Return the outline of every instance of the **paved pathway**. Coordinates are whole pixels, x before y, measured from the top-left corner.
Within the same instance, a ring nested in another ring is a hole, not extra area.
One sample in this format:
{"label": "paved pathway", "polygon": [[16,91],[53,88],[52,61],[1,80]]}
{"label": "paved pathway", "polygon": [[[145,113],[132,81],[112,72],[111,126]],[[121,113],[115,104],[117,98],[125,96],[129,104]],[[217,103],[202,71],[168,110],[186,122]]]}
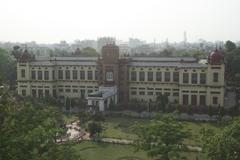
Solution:
{"label": "paved pathway", "polygon": [[[110,143],[123,144],[130,145],[128,144],[133,144],[133,140],[120,139],[112,138],[97,138],[92,140],[103,142],[106,143]],[[202,150],[202,148],[197,146],[192,146],[188,145],[187,148],[188,149],[191,151],[201,152]]]}

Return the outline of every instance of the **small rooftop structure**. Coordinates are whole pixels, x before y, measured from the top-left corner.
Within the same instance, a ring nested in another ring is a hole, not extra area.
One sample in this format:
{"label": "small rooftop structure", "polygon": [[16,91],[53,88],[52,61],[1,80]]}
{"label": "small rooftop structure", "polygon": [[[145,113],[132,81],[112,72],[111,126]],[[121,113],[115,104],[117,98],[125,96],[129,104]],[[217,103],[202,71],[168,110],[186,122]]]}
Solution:
{"label": "small rooftop structure", "polygon": [[216,50],[210,53],[208,57],[208,63],[214,65],[219,65],[223,63],[224,61],[224,55],[222,50],[216,49]]}
{"label": "small rooftop structure", "polygon": [[100,90],[89,94],[87,98],[89,107],[90,106],[98,106],[100,111],[104,111],[105,109],[109,107],[110,103],[118,104],[117,103],[117,88],[116,86],[112,87],[106,87],[100,86],[99,89]]}

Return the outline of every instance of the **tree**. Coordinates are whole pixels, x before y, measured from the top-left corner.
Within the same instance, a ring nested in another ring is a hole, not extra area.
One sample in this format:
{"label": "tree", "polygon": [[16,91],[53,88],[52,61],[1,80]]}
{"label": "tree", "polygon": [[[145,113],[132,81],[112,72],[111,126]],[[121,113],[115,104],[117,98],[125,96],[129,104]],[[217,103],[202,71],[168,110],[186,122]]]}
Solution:
{"label": "tree", "polygon": [[20,46],[13,46],[12,54],[17,60],[19,58],[22,50],[21,50]]}
{"label": "tree", "polygon": [[170,116],[157,116],[150,124],[144,125],[140,125],[138,124],[134,126],[134,131],[138,138],[134,141],[134,145],[138,151],[140,149],[147,151],[147,154],[151,157],[159,157],[163,160],[169,160],[171,156],[175,157],[179,157],[178,153],[183,147],[182,141],[190,135],[188,131],[184,131],[182,123]]}
{"label": "tree", "polygon": [[0,48],[0,76],[4,82],[10,82],[10,85],[13,84],[13,83],[16,79],[16,64],[13,60],[9,53],[5,50]]}
{"label": "tree", "polygon": [[91,138],[92,137],[96,135],[99,135],[103,130],[103,125],[102,127],[101,123],[95,122],[90,122],[88,125],[88,130],[90,134]]}
{"label": "tree", "polygon": [[160,94],[162,95],[158,95],[156,101],[157,106],[158,110],[162,110],[164,112],[166,109],[166,105],[169,103],[168,96],[164,94],[165,95]]}
{"label": "tree", "polygon": [[70,110],[72,106],[71,105],[71,98],[67,97],[65,101],[65,107],[67,111],[71,111]]}
{"label": "tree", "polygon": [[203,151],[206,152],[210,160],[221,160],[219,159],[228,160],[239,160],[240,158],[240,135],[239,137],[240,129],[240,120],[239,118],[234,120],[222,129],[217,133],[210,129],[203,129],[202,131]]}
{"label": "tree", "polygon": [[56,141],[61,137],[66,134],[66,130],[61,127],[63,123],[62,116],[55,108],[47,106],[34,106],[30,104],[23,104],[19,101],[17,105],[15,101],[14,103],[1,104],[0,107],[1,114],[0,135],[0,159],[15,160],[24,160],[28,159],[35,160],[68,160],[72,160],[79,159],[75,154],[71,144],[70,143],[62,144],[57,144]]}
{"label": "tree", "polygon": [[105,119],[104,115],[100,112],[96,112],[96,113],[92,115],[91,119],[96,122],[104,122],[105,120]]}
{"label": "tree", "polygon": [[102,122],[106,120],[105,119],[104,116],[100,113],[97,112],[96,114],[90,115],[88,112],[82,111],[78,113],[78,118],[80,122],[81,127],[85,128],[87,125],[87,129],[90,133],[90,137],[91,136],[99,135],[103,130]]}
{"label": "tree", "polygon": [[84,111],[80,111],[77,116],[78,116],[78,117],[80,124],[81,127],[85,127],[86,123],[90,120],[91,117],[90,114]]}
{"label": "tree", "polygon": [[226,64],[226,76],[227,80],[232,81],[232,80],[236,80],[236,73],[240,73],[240,65],[239,67],[240,59],[240,49],[239,47],[235,49],[230,52],[227,52],[227,54],[225,54],[225,58],[227,63]]}
{"label": "tree", "polygon": [[227,42],[226,40],[225,47],[227,52],[230,52],[236,49],[236,44],[229,40]]}
{"label": "tree", "polygon": [[160,55],[164,57],[171,57],[173,54],[173,50],[175,49],[170,48],[172,49],[166,48],[168,49],[164,49],[164,50],[160,52]]}
{"label": "tree", "polygon": [[97,56],[98,54],[94,48],[90,47],[85,47],[87,48],[83,48],[82,51],[81,51],[83,56]]}

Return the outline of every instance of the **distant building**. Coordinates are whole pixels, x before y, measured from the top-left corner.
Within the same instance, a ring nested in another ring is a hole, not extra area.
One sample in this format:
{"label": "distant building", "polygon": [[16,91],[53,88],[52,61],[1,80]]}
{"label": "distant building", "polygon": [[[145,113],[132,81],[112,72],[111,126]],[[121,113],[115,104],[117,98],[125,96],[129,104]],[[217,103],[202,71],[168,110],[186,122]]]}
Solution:
{"label": "distant building", "polygon": [[129,46],[127,45],[129,44],[120,44],[119,47],[119,51],[121,55],[129,55],[131,52],[131,50]]}
{"label": "distant building", "polygon": [[89,47],[96,49],[97,49],[97,42],[94,40],[82,40],[80,43],[80,47],[81,49]]}
{"label": "distant building", "polygon": [[22,96],[43,97],[54,97],[64,102],[67,98],[76,99],[86,99],[89,106],[97,106],[101,112],[108,108],[110,104],[122,103],[127,106],[128,102],[133,100],[137,100],[143,103],[150,103],[155,101],[157,96],[163,94],[168,96],[170,102],[179,104],[185,106],[224,106],[224,78],[225,66],[223,62],[223,55],[220,50],[216,50],[208,55],[208,63],[198,62],[194,57],[156,57],[152,58],[148,57],[123,57],[119,56],[119,47],[113,44],[109,44],[102,47],[102,57],[77,57],[76,55],[72,57],[61,57],[41,58],[35,59],[25,51],[18,57],[17,72],[18,94]]}
{"label": "distant building", "polygon": [[133,38],[129,38],[129,47],[131,48],[135,48],[142,45],[146,44],[146,42],[139,39]]}
{"label": "distant building", "polygon": [[97,52],[99,52],[100,53],[103,46],[107,45],[108,44],[115,44],[116,40],[115,38],[111,37],[100,37],[102,38],[98,38],[97,43]]}
{"label": "distant building", "polygon": [[149,54],[155,51],[155,47],[153,46],[151,46],[147,44],[143,45],[142,45],[131,49],[131,54],[139,54],[144,53],[145,54]]}

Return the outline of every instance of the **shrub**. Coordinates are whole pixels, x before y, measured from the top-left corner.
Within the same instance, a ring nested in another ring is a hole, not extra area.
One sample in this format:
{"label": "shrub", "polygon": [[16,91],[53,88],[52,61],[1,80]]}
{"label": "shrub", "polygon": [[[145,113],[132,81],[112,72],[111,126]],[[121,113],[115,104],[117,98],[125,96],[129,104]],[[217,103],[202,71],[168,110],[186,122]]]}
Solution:
{"label": "shrub", "polygon": [[191,115],[193,113],[193,109],[191,105],[188,105],[187,108],[187,113]]}

